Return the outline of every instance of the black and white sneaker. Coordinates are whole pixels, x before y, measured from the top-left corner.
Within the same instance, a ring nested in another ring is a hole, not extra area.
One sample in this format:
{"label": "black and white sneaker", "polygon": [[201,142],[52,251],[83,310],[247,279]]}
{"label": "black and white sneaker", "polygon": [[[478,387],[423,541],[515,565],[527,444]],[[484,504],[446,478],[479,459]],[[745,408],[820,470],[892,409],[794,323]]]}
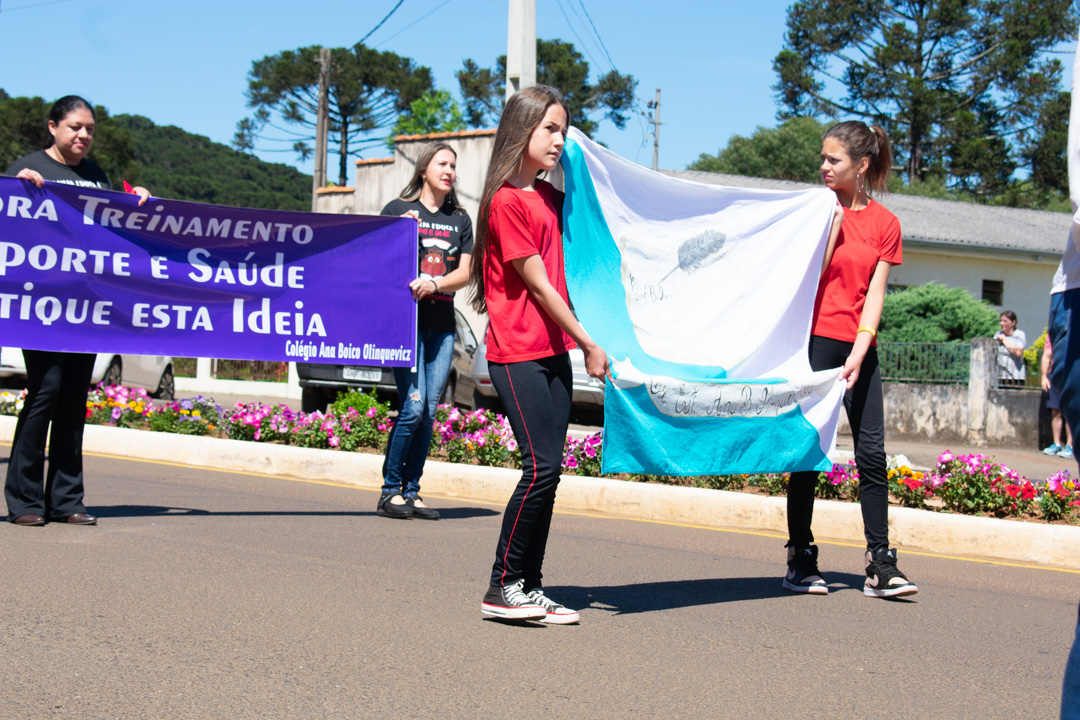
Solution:
{"label": "black and white sneaker", "polygon": [[498,618],[516,620],[544,620],[547,615],[546,609],[535,602],[522,591],[524,580],[519,580],[507,586],[490,586],[483,599],[481,609],[483,614]]}
{"label": "black and white sneaker", "polygon": [[817,566],[818,548],[814,545],[788,547],[788,570],[782,584],[784,588],[791,592],[828,595],[828,588]]}
{"label": "black and white sneaker", "polygon": [[539,621],[551,624],[575,624],[580,622],[580,616],[579,612],[565,607],[546,596],[541,588],[537,588],[527,593],[528,598],[545,609],[547,616]]}
{"label": "black and white sneaker", "polygon": [[896,549],[880,548],[873,551],[867,550],[865,554],[867,579],[864,584],[864,595],[871,597],[894,597],[912,595],[918,592],[916,585],[907,579],[905,575],[898,570]]}

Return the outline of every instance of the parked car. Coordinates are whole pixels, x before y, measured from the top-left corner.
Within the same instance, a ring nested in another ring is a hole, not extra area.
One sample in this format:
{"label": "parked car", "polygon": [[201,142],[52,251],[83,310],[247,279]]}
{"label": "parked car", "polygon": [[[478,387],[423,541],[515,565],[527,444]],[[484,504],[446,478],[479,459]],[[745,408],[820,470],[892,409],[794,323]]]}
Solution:
{"label": "parked car", "polygon": [[[356,389],[366,392],[373,389],[396,398],[397,391],[391,368],[382,366],[364,366],[297,362],[296,366],[302,391],[301,408],[304,412],[322,411],[336,398],[339,392]],[[477,340],[461,312],[455,310],[456,326],[453,355],[448,381],[440,402],[449,402],[470,408],[473,395],[473,382],[471,372],[477,348]]]}
{"label": "parked car", "polygon": [[[175,386],[172,356],[127,355],[99,353],[96,357],[91,379],[91,385],[102,383],[106,385],[125,385],[129,387],[140,387],[149,391],[152,397],[169,400],[174,398]],[[4,347],[0,351],[0,378],[7,384],[25,383],[26,373],[25,363],[21,349]]]}
{"label": "parked car", "polygon": [[[576,348],[569,352],[573,374],[572,405],[582,409],[603,410],[605,382],[589,376],[585,367],[584,352]],[[502,405],[495,389],[491,382],[486,355],[486,342],[482,338],[473,361],[472,378],[475,387],[472,407],[488,409],[498,412],[502,412]]]}

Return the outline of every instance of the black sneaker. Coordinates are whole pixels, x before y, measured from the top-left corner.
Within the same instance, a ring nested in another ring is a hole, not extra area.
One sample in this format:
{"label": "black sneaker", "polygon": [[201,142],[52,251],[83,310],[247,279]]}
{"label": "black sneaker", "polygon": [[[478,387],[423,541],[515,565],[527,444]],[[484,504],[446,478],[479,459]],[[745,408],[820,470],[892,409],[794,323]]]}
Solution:
{"label": "black sneaker", "polygon": [[490,586],[483,599],[481,608],[483,614],[503,619],[522,620],[543,620],[547,614],[545,608],[535,602],[522,591],[524,580],[519,580],[507,586]]}
{"label": "black sneaker", "polygon": [[383,494],[380,498],[377,505],[377,514],[388,517],[400,519],[411,518],[414,513],[413,507],[407,502],[400,504],[391,503],[390,500],[395,497],[402,497],[400,492]]}
{"label": "black sneaker", "polygon": [[864,595],[872,597],[896,597],[917,594],[918,588],[911,582],[897,569],[897,555],[895,549],[885,548],[880,548],[873,551],[867,549],[865,557],[867,578],[864,585]]}
{"label": "black sneaker", "polygon": [[828,588],[817,566],[818,550],[816,545],[788,546],[788,570],[782,584],[785,589],[793,592],[828,595]]}
{"label": "black sneaker", "polygon": [[[440,520],[440,515],[438,511],[423,504],[422,498],[406,499],[406,505],[412,509],[412,517],[419,519],[432,520]],[[422,505],[417,505],[418,501]]]}

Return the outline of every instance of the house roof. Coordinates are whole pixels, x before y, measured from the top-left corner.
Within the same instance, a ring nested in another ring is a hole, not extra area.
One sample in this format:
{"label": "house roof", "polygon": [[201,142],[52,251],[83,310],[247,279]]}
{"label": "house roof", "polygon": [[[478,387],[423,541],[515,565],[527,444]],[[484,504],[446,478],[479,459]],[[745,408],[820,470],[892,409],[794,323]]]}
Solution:
{"label": "house roof", "polygon": [[[973,250],[1044,255],[1046,260],[1057,260],[1062,255],[1070,230],[1072,217],[1067,213],[990,206],[907,195],[889,194],[881,202],[900,219],[904,243],[942,249]],[[790,190],[812,188],[820,185],[789,181],[746,177],[697,171],[661,171],[666,175],[702,183],[761,189]]]}

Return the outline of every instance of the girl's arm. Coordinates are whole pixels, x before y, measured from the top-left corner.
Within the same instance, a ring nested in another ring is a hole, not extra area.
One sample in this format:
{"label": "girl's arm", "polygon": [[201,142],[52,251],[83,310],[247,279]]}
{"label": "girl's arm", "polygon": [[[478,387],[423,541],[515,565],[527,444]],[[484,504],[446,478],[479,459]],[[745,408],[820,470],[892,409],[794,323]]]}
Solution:
{"label": "girl's arm", "polygon": [[564,300],[550,283],[543,260],[538,254],[525,257],[513,259],[511,263],[524,282],[531,296],[560,327],[575,341],[585,354],[586,370],[591,377],[612,379],[607,355],[601,347],[594,342],[581,325]]}
{"label": "girl's arm", "polygon": [[843,207],[838,203],[835,207],[833,221],[829,236],[825,255],[822,262],[821,274],[824,274],[830,263],[835,249],[835,245],[844,216]]}
{"label": "girl's arm", "polygon": [[[859,323],[859,328],[870,328],[876,333],[881,317],[891,263],[884,261],[879,261],[870,282]],[[875,335],[864,331],[857,333],[853,348],[844,365],[840,377],[847,379],[847,389],[851,389],[857,381],[861,365]]]}
{"label": "girl's arm", "polygon": [[471,263],[471,254],[463,253],[460,257],[458,267],[448,274],[432,279],[416,279],[409,284],[415,299],[419,300],[436,292],[445,293],[453,292],[468,286]]}
{"label": "girl's arm", "polygon": [[1051,349],[1044,346],[1044,350],[1040,362],[1040,366],[1041,386],[1043,390],[1048,392],[1050,389],[1050,382],[1048,376],[1052,359],[1052,354]]}

